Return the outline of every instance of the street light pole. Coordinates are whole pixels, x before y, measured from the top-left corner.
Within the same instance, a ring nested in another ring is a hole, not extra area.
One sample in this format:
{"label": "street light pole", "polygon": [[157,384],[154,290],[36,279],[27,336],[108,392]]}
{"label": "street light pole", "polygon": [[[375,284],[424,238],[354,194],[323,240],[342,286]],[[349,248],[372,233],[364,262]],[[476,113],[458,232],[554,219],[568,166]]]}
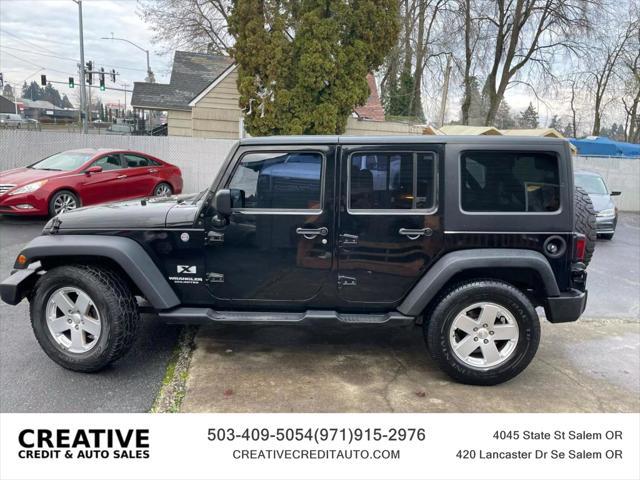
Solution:
{"label": "street light pole", "polygon": [[84,55],[83,28],[82,0],[72,0],[78,5],[79,21],[80,58],[79,72],[80,88],[80,101],[81,105],[80,110],[81,111],[83,133],[88,134],[88,127],[87,104],[86,100],[85,77],[84,70],[85,66]]}
{"label": "street light pole", "polygon": [[149,54],[149,50],[146,49],[127,39],[123,38],[114,37],[112,32],[110,37],[101,37],[101,39],[106,40],[114,40],[123,41],[128,43],[142,51],[145,52],[146,56],[147,76],[146,81],[150,83],[154,83],[155,81],[153,72],[151,70],[150,65]]}

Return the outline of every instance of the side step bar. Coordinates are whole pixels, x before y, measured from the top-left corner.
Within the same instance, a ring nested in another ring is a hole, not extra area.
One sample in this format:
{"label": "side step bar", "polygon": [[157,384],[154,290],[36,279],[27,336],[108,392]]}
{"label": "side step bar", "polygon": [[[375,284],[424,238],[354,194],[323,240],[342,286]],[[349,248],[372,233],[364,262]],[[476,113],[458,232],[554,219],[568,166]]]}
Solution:
{"label": "side step bar", "polygon": [[312,320],[336,320],[343,323],[352,324],[375,324],[398,323],[410,323],[414,321],[414,317],[406,316],[398,312],[391,312],[383,314],[365,314],[341,313],[331,310],[310,310],[295,313],[285,312],[254,312],[218,311],[208,308],[180,307],[169,311],[162,311],[158,313],[159,318],[168,323],[175,324],[207,323],[211,322],[228,323],[253,323],[294,324]]}

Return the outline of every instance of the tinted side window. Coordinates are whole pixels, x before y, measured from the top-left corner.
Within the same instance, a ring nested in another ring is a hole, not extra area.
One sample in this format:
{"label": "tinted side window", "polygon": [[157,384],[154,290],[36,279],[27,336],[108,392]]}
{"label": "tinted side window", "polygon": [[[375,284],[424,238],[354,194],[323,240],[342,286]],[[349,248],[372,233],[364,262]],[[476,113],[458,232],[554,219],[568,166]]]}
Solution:
{"label": "tinted side window", "polygon": [[244,192],[244,203],[243,208],[268,209],[321,209],[321,199],[322,156],[318,153],[272,153],[250,153],[243,156],[229,184],[229,189],[238,189]]}
{"label": "tinted side window", "polygon": [[130,168],[143,167],[153,166],[157,166],[158,164],[152,160],[145,157],[140,156],[131,154],[125,154],[123,155],[126,167]]}
{"label": "tinted side window", "polygon": [[470,212],[554,212],[560,209],[559,172],[558,161],[556,155],[541,153],[524,153],[493,151],[463,153],[461,160],[461,209]]}
{"label": "tinted side window", "polygon": [[120,155],[117,154],[113,155],[109,155],[102,157],[94,162],[91,166],[98,166],[102,167],[103,171],[118,169],[122,168],[120,160]]}
{"label": "tinted side window", "polygon": [[354,210],[406,210],[415,209],[426,210],[435,207],[435,154],[428,152],[389,152],[385,153],[365,152],[352,155],[350,160],[349,183],[350,192],[349,201],[349,209]]}

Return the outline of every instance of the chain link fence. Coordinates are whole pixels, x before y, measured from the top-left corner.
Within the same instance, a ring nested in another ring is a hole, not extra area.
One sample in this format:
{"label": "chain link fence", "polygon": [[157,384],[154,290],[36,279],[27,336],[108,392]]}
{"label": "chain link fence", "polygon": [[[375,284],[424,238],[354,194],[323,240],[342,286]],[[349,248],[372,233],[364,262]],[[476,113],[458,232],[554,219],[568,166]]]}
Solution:
{"label": "chain link fence", "polygon": [[129,149],[144,152],[178,166],[182,172],[185,192],[197,192],[209,186],[235,142],[234,140],[216,139],[206,139],[183,137],[163,137],[84,134],[68,132],[25,131],[17,129],[13,130],[0,130],[0,171],[28,165],[48,156],[61,151],[80,148],[106,148]]}
{"label": "chain link fence", "polygon": [[[105,135],[95,134],[87,135],[71,132],[27,131],[15,129],[13,130],[0,130],[0,171],[27,165],[55,153],[65,150],[77,148],[117,148],[137,150],[148,153],[175,165],[181,168],[186,192],[199,191],[209,186],[235,141],[223,139],[205,139],[189,137],[156,137]],[[596,172],[602,175],[610,190],[622,190],[622,196],[613,198],[622,211],[640,212],[640,158],[610,157],[579,157],[574,157],[574,170],[583,170]]]}

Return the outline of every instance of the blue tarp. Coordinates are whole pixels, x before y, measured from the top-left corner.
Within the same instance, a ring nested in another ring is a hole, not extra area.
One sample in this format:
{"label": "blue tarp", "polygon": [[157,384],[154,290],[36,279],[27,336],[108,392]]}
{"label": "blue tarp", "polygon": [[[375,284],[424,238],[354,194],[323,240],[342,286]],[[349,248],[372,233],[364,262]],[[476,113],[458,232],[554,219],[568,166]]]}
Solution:
{"label": "blue tarp", "polygon": [[569,139],[572,144],[578,149],[578,154],[587,156],[591,155],[598,156],[615,156],[640,157],[640,144],[633,144],[611,140],[605,137],[589,137],[582,139]]}

